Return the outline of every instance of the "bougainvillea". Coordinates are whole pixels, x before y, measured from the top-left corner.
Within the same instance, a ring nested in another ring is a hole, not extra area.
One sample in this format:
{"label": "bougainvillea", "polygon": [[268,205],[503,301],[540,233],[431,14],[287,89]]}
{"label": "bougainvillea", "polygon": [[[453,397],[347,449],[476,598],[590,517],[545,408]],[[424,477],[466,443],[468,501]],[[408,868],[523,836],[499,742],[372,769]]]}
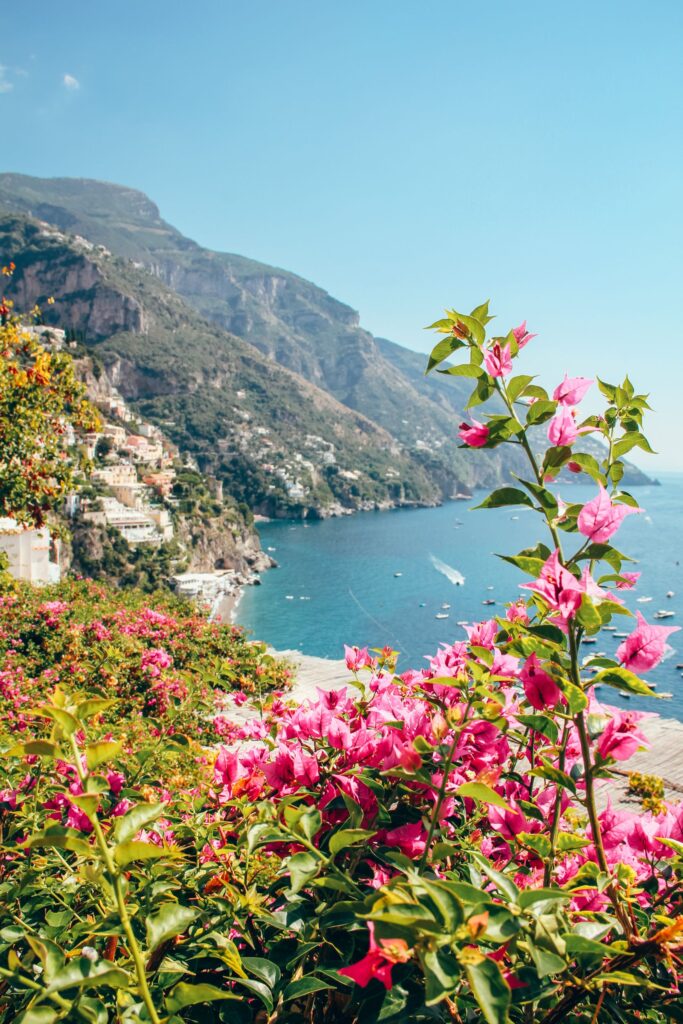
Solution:
{"label": "bougainvillea", "polygon": [[[0,884],[0,1020],[47,1024],[57,1020],[290,1024],[438,1021],[481,1024],[682,1020],[679,953],[683,945],[683,809],[659,799],[637,813],[610,802],[610,779],[646,741],[641,714],[611,707],[608,689],[653,696],[641,677],[664,655],[671,630],[636,619],[614,660],[582,655],[582,642],[628,612],[619,593],[638,584],[612,539],[638,502],[620,487],[623,456],[635,446],[648,450],[640,425],[647,402],[626,379],[620,386],[596,382],[608,405],[601,416],[578,412],[590,381],[565,377],[550,395],[526,374],[513,375],[516,358],[533,338],[523,324],[502,338],[486,339],[487,304],[466,315],[451,311],[433,327],[442,334],[428,365],[474,381],[470,409],[491,401],[491,412],[460,430],[465,447],[521,446],[530,472],[482,500],[480,508],[520,505],[535,509],[547,535],[534,547],[507,557],[527,578],[502,614],[467,627],[462,638],[433,651],[426,668],[397,672],[395,652],[346,648],[349,685],[295,706],[281,687],[261,686],[264,664],[251,661],[218,706],[208,691],[183,719],[177,717],[197,687],[221,685],[212,665],[215,626],[170,627],[164,611],[76,612],[69,594],[18,595],[7,606],[3,676],[6,787],[0,795],[3,838]],[[584,474],[595,483],[595,496],[583,506],[558,499],[564,472]],[[158,751],[171,743],[198,759],[199,769],[170,778]],[[605,440],[603,457],[580,450],[587,434]],[[153,726],[144,736],[129,731],[141,721]],[[467,361],[443,367],[454,354]]]}

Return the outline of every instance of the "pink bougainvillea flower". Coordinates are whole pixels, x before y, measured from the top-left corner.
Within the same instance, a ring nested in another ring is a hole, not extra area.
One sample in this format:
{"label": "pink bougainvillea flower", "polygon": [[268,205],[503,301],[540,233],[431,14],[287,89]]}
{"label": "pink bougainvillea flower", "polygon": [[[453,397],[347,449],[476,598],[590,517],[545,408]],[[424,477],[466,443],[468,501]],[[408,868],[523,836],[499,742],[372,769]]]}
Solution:
{"label": "pink bougainvillea flower", "polygon": [[538,335],[527,332],[527,321],[525,320],[517,327],[512,330],[518,346],[520,350],[530,341]]}
{"label": "pink bougainvillea flower", "polygon": [[639,572],[620,572],[621,580],[616,582],[616,590],[629,590],[633,588],[642,574]]}
{"label": "pink bougainvillea flower", "polygon": [[349,671],[356,672],[365,667],[372,667],[373,663],[373,658],[369,655],[367,647],[360,649],[357,646],[351,647],[344,645],[346,666]]}
{"label": "pink bougainvillea flower", "polygon": [[579,531],[593,542],[602,543],[608,541],[619,528],[624,518],[631,514],[643,512],[641,508],[620,504],[614,504],[605,488],[600,483],[598,496],[584,505],[578,517],[577,524]]}
{"label": "pink bougainvillea flower", "polygon": [[574,410],[565,405],[561,405],[553,418],[549,422],[547,433],[549,441],[555,446],[570,446],[577,440],[580,435],[590,432],[595,428],[589,427],[577,427]]}
{"label": "pink bougainvillea flower", "polygon": [[639,611],[637,617],[638,626],[623,642],[617,650],[616,655],[623,666],[637,672],[645,672],[653,668],[662,660],[667,646],[667,637],[672,633],[680,629],[680,627],[667,627],[651,625],[644,618]]}
{"label": "pink bougainvillea flower", "polygon": [[484,357],[484,362],[487,372],[493,377],[500,377],[512,371],[513,366],[510,345],[501,346],[499,342],[495,342],[491,349],[485,352]]}
{"label": "pink bougainvillea flower", "polygon": [[578,405],[592,385],[594,380],[581,377],[568,377],[565,372],[564,380],[555,388],[553,395],[553,399],[565,406],[573,406]]}
{"label": "pink bougainvillea flower", "polygon": [[459,435],[462,441],[470,447],[477,448],[483,447],[487,443],[490,431],[487,426],[472,418],[472,424],[464,422],[460,424]]}
{"label": "pink bougainvillea flower", "polygon": [[554,707],[558,702],[561,696],[561,690],[551,676],[541,668],[536,654],[534,653],[526,661],[520,675],[526,697],[531,705],[538,710],[542,710],[548,707]]}
{"label": "pink bougainvillea flower", "polygon": [[506,611],[506,620],[512,623],[519,623],[526,626],[529,622],[529,617],[527,612],[526,605],[522,599],[509,606]]}
{"label": "pink bougainvillea flower", "polygon": [[648,747],[649,743],[646,736],[638,727],[638,723],[642,717],[636,712],[627,712],[615,711],[613,718],[609,721],[598,742],[598,751],[603,758],[611,757],[616,760],[627,760],[642,746]]}
{"label": "pink bougainvillea flower", "polygon": [[353,965],[340,969],[338,973],[351,979],[364,988],[374,979],[380,981],[388,991],[392,986],[391,970],[397,964],[407,962],[411,957],[412,951],[403,939],[380,939],[378,943],[375,938],[374,922],[369,922],[368,927],[370,939],[369,950],[365,957]]}
{"label": "pink bougainvillea flower", "polygon": [[548,605],[551,610],[559,612],[562,618],[566,619],[575,614],[581,603],[582,588],[579,582],[560,562],[557,549],[545,562],[538,579],[530,583],[520,585],[522,589],[528,589],[538,594]]}

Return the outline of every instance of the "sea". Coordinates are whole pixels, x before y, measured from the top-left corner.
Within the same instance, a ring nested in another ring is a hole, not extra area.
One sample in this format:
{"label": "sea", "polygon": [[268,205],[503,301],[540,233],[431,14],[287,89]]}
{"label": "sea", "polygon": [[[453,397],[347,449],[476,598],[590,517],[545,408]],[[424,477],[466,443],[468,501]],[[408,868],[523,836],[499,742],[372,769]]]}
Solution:
{"label": "sea", "polygon": [[[466,638],[460,622],[475,622],[504,613],[504,605],[525,593],[518,586],[529,579],[496,555],[514,553],[541,540],[551,544],[538,514],[529,509],[473,510],[487,492],[475,492],[471,501],[451,501],[437,508],[370,512],[319,521],[275,521],[259,525],[262,546],[279,564],[262,575],[262,585],[246,588],[235,618],[255,636],[279,650],[295,649],[303,653],[331,659],[343,658],[343,644],[380,648],[388,645],[400,652],[399,671],[421,667],[438,646]],[[663,474],[660,486],[640,486],[632,490],[644,513],[627,517],[612,542],[636,561],[624,567],[642,574],[635,591],[620,593],[632,612],[640,610],[650,622],[659,609],[675,613],[658,625],[683,625],[683,474]],[[608,703],[652,711],[683,721],[683,630],[670,636],[670,648],[664,661],[645,676],[666,699],[624,697],[618,691],[604,688],[599,696]],[[594,645],[584,647],[583,654],[613,654],[623,638],[603,630]],[[586,501],[595,495],[595,486],[570,484],[558,490],[566,502]],[[622,633],[634,628],[632,619],[616,615],[611,623]],[[580,543],[578,535],[562,534],[568,552]]]}

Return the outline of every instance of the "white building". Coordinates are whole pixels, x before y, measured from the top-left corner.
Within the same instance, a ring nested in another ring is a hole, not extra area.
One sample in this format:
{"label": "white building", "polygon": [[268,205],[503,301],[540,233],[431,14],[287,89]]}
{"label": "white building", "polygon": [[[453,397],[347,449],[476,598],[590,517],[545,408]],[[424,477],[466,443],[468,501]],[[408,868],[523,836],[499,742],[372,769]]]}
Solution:
{"label": "white building", "polygon": [[60,576],[59,564],[50,560],[50,551],[51,547],[49,530],[45,527],[38,529],[25,528],[10,518],[1,518],[0,523],[0,550],[6,554],[9,562],[8,569],[14,578],[36,583],[58,582]]}

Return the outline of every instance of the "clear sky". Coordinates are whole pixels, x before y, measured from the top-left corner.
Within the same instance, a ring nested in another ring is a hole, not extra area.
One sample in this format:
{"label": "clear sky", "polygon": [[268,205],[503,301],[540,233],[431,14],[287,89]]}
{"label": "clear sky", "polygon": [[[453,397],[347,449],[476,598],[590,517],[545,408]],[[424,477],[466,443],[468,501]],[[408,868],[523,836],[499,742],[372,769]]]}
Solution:
{"label": "clear sky", "polygon": [[639,463],[652,469],[683,468],[683,414],[680,298],[683,275],[683,5],[680,0],[564,0],[421,0],[119,0],[115,2],[23,0],[7,6],[0,43],[0,106],[4,135],[4,169],[36,175],[94,177],[141,188],[157,202],[165,218],[204,245],[250,256],[302,274],[361,311],[361,322],[375,333],[423,350],[430,344],[422,329],[446,304],[467,310],[489,295],[506,328],[526,317],[540,336],[525,363],[551,385],[565,371],[615,380],[627,370],[657,408],[649,430],[661,457]]}

